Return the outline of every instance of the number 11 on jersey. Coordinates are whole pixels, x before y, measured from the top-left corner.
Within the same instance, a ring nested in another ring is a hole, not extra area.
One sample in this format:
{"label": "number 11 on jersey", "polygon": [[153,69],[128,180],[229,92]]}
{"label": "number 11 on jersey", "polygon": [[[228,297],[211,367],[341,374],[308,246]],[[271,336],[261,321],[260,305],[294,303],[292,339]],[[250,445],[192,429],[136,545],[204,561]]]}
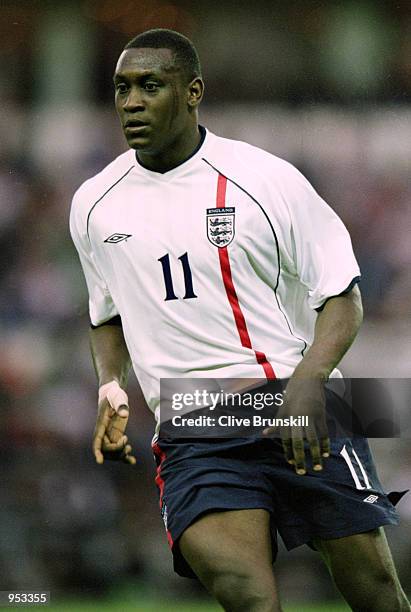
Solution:
{"label": "number 11 on jersey", "polygon": [[[165,301],[175,300],[180,298],[175,294],[172,279],[169,253],[158,259],[162,266],[163,273],[166,291]],[[183,299],[197,298],[197,296],[194,292],[193,287],[192,275],[187,252],[186,252],[178,258],[180,261],[183,269],[185,288],[185,294]]]}

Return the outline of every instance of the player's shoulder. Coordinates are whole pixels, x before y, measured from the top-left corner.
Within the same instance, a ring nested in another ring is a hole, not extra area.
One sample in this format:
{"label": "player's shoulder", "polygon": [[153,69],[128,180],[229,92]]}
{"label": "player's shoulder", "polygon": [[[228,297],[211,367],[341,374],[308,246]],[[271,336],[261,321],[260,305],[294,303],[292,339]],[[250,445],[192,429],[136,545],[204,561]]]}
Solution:
{"label": "player's shoulder", "polygon": [[219,170],[229,178],[233,176],[241,177],[246,181],[269,183],[273,186],[283,186],[288,184],[293,185],[295,181],[299,181],[304,178],[296,167],[288,161],[252,144],[243,141],[225,138],[213,135],[213,146],[211,147],[210,156],[215,162],[219,164]]}
{"label": "player's shoulder", "polygon": [[74,194],[72,204],[72,209],[80,209],[92,207],[97,200],[108,190],[120,180],[132,169],[135,164],[134,151],[130,149],[121,154],[95,175],[83,182]]}

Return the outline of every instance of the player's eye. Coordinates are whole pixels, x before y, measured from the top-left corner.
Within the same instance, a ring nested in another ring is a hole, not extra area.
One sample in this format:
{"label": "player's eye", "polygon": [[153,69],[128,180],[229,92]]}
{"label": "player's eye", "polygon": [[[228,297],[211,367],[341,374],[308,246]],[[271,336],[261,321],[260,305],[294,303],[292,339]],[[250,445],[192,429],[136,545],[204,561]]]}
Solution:
{"label": "player's eye", "polygon": [[121,94],[126,92],[128,88],[126,84],[124,83],[118,82],[120,83],[116,83],[115,88],[117,92]]}
{"label": "player's eye", "polygon": [[157,90],[158,88],[158,83],[154,82],[146,81],[148,82],[144,83],[144,88],[146,91],[153,92]]}

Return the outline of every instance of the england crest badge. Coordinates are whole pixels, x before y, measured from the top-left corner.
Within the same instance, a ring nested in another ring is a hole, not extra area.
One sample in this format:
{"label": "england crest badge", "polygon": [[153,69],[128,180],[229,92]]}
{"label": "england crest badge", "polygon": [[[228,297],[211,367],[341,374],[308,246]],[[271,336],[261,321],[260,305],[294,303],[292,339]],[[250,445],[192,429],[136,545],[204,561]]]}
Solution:
{"label": "england crest badge", "polygon": [[232,242],[235,232],[235,207],[223,207],[221,208],[215,208],[207,209],[207,235],[208,239],[214,246],[221,247],[226,247]]}

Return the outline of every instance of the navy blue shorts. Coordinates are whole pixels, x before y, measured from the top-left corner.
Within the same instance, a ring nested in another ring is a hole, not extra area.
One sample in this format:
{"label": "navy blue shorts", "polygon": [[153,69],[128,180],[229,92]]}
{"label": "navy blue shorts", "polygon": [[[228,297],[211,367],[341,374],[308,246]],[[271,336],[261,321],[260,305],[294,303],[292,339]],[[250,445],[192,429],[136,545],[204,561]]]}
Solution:
{"label": "navy blue shorts", "polygon": [[386,524],[398,524],[398,516],[394,506],[383,490],[378,478],[367,440],[363,438],[344,438],[331,440],[331,456],[324,460],[324,470],[316,473],[309,467],[306,475],[296,475],[293,467],[285,460],[280,439],[225,438],[197,439],[158,440],[153,446],[157,467],[156,483],[159,489],[160,507],[173,557],[175,570],[180,576],[195,577],[179,550],[178,541],[183,532],[202,515],[215,511],[263,508],[270,512],[273,558],[277,555],[277,531],[289,550],[303,544],[310,545],[315,538],[332,539],[369,531]]}

